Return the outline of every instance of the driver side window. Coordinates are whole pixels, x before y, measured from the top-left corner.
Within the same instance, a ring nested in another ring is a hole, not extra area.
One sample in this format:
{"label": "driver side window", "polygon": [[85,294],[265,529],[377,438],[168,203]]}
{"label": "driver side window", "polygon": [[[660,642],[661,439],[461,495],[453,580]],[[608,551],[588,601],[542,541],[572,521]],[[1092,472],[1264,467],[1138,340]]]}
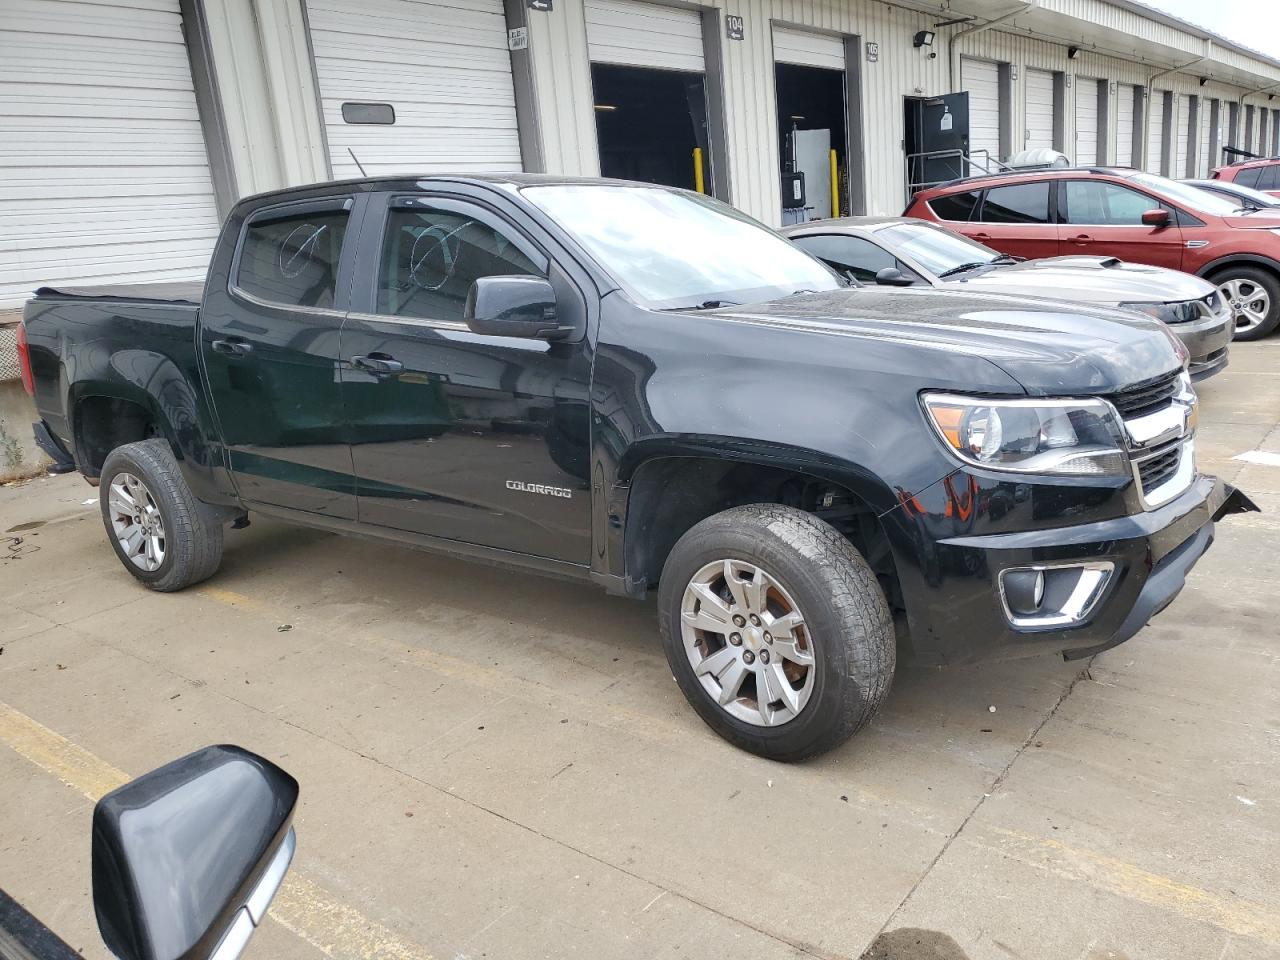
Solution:
{"label": "driver side window", "polygon": [[1127,226],[1142,226],[1142,214],[1150,210],[1162,208],[1172,211],[1168,206],[1139,192],[1107,181],[1089,180],[1070,180],[1065,183],[1066,197],[1066,222],[1078,225]]}
{"label": "driver side window", "polygon": [[505,233],[488,224],[489,218],[414,201],[411,206],[393,208],[389,214],[383,241],[378,277],[376,312],[380,314],[459,322],[463,321],[464,306],[472,283],[480,277],[506,275],[545,275],[545,271]]}

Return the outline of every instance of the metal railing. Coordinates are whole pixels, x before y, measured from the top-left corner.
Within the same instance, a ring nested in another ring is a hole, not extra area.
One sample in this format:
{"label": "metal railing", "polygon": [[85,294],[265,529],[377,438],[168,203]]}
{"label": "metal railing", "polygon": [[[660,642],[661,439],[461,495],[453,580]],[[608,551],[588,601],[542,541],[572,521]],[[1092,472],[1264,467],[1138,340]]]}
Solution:
{"label": "metal railing", "polygon": [[[918,191],[955,179],[981,174],[993,174],[1011,171],[1010,167],[991,156],[988,150],[982,149],[967,153],[959,149],[909,153],[905,158],[906,170],[906,200],[907,204]],[[942,176],[936,175],[940,167],[947,172]]]}

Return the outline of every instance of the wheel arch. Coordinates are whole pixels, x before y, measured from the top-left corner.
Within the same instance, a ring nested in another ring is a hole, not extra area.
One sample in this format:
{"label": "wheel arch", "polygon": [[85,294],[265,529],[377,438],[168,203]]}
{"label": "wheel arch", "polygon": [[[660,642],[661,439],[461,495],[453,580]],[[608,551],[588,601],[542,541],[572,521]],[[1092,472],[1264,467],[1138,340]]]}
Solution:
{"label": "wheel arch", "polygon": [[124,444],[154,437],[162,438],[168,443],[176,459],[181,463],[182,455],[171,427],[152,396],[126,383],[114,383],[105,385],[77,385],[68,401],[75,458],[80,471],[88,478],[99,478],[107,456],[113,449]]}
{"label": "wheel arch", "polygon": [[1237,253],[1224,255],[1210,262],[1199,269],[1196,275],[1204,279],[1229,267],[1243,265],[1260,267],[1267,270],[1280,280],[1280,261],[1264,255],[1249,253]]}

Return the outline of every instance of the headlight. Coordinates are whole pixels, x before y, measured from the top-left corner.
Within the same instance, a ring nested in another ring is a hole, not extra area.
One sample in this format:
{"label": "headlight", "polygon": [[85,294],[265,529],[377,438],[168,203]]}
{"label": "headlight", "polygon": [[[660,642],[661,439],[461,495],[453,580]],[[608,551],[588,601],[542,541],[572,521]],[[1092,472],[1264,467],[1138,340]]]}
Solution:
{"label": "headlight", "polygon": [[940,437],[961,461],[986,469],[1048,475],[1112,477],[1128,477],[1130,473],[1127,455],[1123,451],[1123,432],[1112,405],[1102,400],[1044,400],[1032,399],[998,400],[947,394],[925,394],[922,398],[927,415]]}
{"label": "headlight", "polygon": [[1176,324],[1194,321],[1201,316],[1200,305],[1198,301],[1187,301],[1174,303],[1144,302],[1126,302],[1118,304],[1119,308],[1140,312],[1168,324]]}

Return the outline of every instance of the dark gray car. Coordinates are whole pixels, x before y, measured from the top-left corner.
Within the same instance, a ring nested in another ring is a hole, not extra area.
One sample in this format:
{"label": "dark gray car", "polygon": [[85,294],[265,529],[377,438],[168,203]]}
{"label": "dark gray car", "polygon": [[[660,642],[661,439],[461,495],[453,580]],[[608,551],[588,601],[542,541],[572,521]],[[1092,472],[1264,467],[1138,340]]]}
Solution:
{"label": "dark gray car", "polygon": [[899,217],[850,217],[810,222],[785,228],[781,232],[802,248],[858,282],[895,286],[924,286],[961,291],[1011,294],[1130,309],[1164,321],[1188,349],[1192,379],[1201,380],[1226,368],[1233,326],[1229,309],[1218,290],[1207,281],[1179,271],[1096,256],[1068,256],[1022,261],[924,220]]}

